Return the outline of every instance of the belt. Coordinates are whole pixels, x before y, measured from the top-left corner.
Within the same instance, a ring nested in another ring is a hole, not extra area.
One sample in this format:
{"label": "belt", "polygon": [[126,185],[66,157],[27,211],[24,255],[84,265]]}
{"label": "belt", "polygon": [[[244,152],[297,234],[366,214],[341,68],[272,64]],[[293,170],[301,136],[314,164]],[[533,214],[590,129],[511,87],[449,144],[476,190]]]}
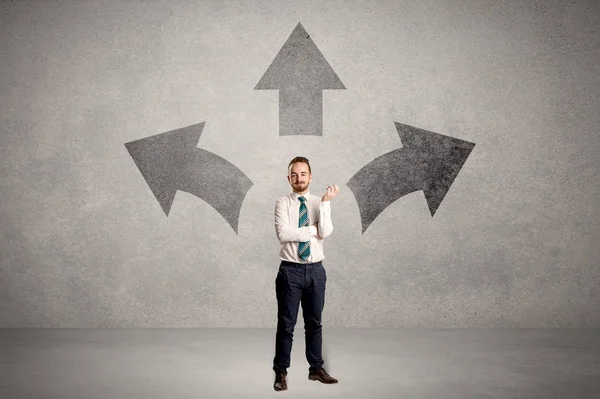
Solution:
{"label": "belt", "polygon": [[301,266],[313,266],[322,265],[322,261],[311,263],[300,263],[285,261],[281,261],[281,265],[292,266],[296,266],[294,267]]}

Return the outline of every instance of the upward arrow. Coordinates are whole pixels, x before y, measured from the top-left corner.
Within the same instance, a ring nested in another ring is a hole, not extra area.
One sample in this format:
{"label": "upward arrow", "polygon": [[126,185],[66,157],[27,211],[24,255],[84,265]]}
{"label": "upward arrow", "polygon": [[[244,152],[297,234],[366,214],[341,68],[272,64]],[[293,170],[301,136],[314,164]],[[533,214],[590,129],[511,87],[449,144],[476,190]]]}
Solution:
{"label": "upward arrow", "polygon": [[323,106],[322,91],[328,89],[346,89],[343,84],[301,24],[298,24],[258,83],[254,90],[279,90],[279,120],[280,126],[279,135],[309,135],[322,136],[323,124]]}

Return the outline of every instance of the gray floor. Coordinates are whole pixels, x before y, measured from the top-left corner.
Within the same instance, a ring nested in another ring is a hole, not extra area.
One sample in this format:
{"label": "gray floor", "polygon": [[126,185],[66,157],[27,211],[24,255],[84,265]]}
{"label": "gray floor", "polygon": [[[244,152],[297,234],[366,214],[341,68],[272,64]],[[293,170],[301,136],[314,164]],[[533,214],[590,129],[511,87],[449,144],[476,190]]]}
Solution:
{"label": "gray floor", "polygon": [[139,329],[123,330],[14,329],[2,329],[0,333],[0,399],[20,398],[125,398],[262,398],[275,397],[298,398],[513,398],[600,398],[600,330],[539,330],[453,329],[449,330],[387,329],[324,329],[324,353],[327,370],[340,381],[338,385],[326,385],[308,380],[302,330],[297,330],[288,378],[289,391],[276,392],[272,389],[273,375],[271,368],[275,330],[259,329]]}

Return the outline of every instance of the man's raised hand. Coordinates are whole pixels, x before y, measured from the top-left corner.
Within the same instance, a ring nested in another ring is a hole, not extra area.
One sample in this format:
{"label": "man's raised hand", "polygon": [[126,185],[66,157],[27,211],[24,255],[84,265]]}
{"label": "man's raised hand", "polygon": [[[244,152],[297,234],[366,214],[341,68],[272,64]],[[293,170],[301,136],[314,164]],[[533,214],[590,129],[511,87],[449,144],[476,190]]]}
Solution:
{"label": "man's raised hand", "polygon": [[329,201],[339,193],[339,188],[337,185],[333,184],[327,187],[325,195],[322,197],[322,201]]}

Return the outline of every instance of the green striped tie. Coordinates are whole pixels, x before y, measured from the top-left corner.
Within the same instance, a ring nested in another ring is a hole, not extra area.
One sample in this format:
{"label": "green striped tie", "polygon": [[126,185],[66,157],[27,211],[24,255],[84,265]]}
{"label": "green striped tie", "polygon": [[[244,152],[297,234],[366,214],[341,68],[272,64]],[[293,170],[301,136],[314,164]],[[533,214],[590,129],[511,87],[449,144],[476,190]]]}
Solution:
{"label": "green striped tie", "polygon": [[[299,223],[298,227],[308,226],[309,224],[308,212],[306,204],[305,205],[306,198],[300,195],[299,199],[301,202],[299,210]],[[310,254],[310,241],[305,242],[300,242],[298,248],[298,254],[302,260],[307,260]]]}

